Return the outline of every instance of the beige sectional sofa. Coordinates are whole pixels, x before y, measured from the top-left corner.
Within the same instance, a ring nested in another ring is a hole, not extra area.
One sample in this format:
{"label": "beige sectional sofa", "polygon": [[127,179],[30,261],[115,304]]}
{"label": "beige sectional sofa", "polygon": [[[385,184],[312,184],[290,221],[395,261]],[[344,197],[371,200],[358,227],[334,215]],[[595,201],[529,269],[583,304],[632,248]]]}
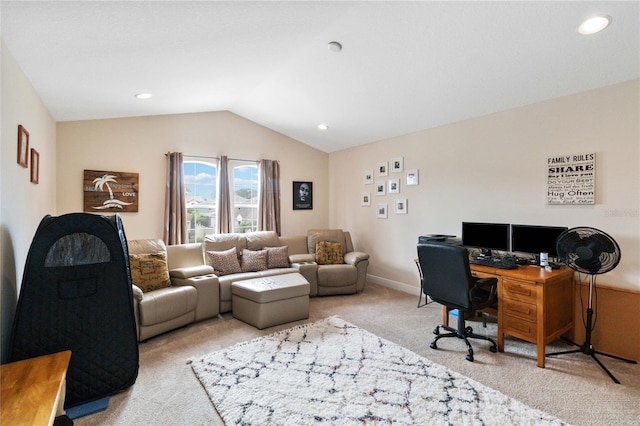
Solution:
{"label": "beige sectional sofa", "polygon": [[306,235],[280,237],[274,232],[268,231],[207,235],[204,243],[165,246],[161,240],[132,240],[128,242],[130,258],[134,266],[132,255],[139,256],[149,252],[166,259],[166,273],[170,278],[170,285],[144,292],[134,284],[134,298],[139,342],[156,335],[193,322],[213,317],[232,310],[232,300],[231,287],[234,282],[291,273],[300,273],[309,283],[309,296],[353,294],[364,290],[370,255],[355,250],[349,232],[338,229],[309,230]]}

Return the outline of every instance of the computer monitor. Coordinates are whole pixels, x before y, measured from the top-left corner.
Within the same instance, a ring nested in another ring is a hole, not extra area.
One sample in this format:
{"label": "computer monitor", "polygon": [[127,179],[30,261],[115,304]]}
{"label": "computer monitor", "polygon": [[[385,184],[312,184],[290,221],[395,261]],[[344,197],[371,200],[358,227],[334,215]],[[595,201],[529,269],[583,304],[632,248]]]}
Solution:
{"label": "computer monitor", "polygon": [[482,250],[482,255],[491,255],[491,250],[505,251],[509,251],[510,243],[510,224],[501,223],[462,222],[462,245],[468,247],[478,248]]}
{"label": "computer monitor", "polygon": [[527,225],[513,224],[511,227],[511,251],[516,253],[539,254],[545,251],[551,257],[557,257],[556,243],[557,239],[561,233],[568,229],[567,227],[549,226]]}

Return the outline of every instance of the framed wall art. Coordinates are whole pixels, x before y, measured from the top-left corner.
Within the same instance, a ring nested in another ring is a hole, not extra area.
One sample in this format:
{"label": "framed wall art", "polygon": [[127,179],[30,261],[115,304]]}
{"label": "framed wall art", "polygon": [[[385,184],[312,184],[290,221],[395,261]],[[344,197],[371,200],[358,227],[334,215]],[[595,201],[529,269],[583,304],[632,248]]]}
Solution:
{"label": "framed wall art", "polygon": [[383,176],[387,176],[388,174],[388,163],[386,162],[382,162],[377,164],[377,175],[382,177]]}
{"label": "framed wall art", "polygon": [[29,145],[29,133],[22,125],[18,125],[17,151],[17,163],[26,169],[28,167]]}
{"label": "framed wall art", "polygon": [[407,170],[406,173],[406,184],[407,186],[418,185],[419,181],[419,177],[418,176],[419,174],[417,169],[413,169],[411,170]]}
{"label": "framed wall art", "polygon": [[311,210],[313,207],[313,203],[312,182],[298,181],[293,181],[293,210]]}
{"label": "framed wall art", "polygon": [[83,204],[84,212],[138,212],[139,186],[139,177],[138,173],[84,170],[83,189],[84,187],[84,200]]}
{"label": "framed wall art", "polygon": [[389,179],[388,184],[388,193],[391,194],[396,194],[400,192],[400,183],[399,179]]}
{"label": "framed wall art", "polygon": [[371,193],[369,192],[363,192],[361,196],[361,205],[364,206],[370,206],[371,204]]}
{"label": "framed wall art", "polygon": [[403,157],[396,157],[391,159],[391,172],[402,172],[403,170]]}
{"label": "framed wall art", "polygon": [[407,214],[407,199],[396,199],[395,201],[394,199],[395,210],[395,214]]}
{"label": "framed wall art", "polygon": [[386,191],[385,182],[383,181],[381,182],[377,182],[376,185],[376,195],[382,196],[386,195]]}
{"label": "framed wall art", "polygon": [[387,204],[377,204],[376,212],[377,218],[386,219],[387,217]]}
{"label": "framed wall art", "polygon": [[31,167],[30,174],[30,181],[35,184],[39,184],[39,152],[31,147],[30,154]]}
{"label": "framed wall art", "polygon": [[374,182],[374,177],[373,170],[369,170],[364,173],[364,184],[373,184]]}

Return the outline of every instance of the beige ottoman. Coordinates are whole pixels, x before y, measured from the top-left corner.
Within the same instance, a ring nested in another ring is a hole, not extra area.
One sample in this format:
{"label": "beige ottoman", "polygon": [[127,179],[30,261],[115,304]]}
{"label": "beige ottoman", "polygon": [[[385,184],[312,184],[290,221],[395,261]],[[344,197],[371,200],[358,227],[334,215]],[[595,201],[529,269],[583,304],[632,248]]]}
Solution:
{"label": "beige ottoman", "polygon": [[298,273],[291,273],[239,281],[232,283],[231,287],[232,297],[232,313],[234,317],[255,327],[261,329],[294,321],[309,318],[309,295],[310,285],[306,279]]}

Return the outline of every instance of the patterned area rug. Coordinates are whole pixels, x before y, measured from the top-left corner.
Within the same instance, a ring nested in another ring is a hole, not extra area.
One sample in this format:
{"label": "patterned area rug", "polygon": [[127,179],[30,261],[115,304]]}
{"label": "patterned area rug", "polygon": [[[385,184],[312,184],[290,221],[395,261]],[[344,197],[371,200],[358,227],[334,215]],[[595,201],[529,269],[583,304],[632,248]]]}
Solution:
{"label": "patterned area rug", "polygon": [[317,424],[354,425],[358,424],[439,425],[564,425],[562,421],[523,404],[511,398],[336,317],[331,317],[314,323],[296,327],[234,346],[190,361],[193,370],[226,424],[261,425],[300,425]]}

